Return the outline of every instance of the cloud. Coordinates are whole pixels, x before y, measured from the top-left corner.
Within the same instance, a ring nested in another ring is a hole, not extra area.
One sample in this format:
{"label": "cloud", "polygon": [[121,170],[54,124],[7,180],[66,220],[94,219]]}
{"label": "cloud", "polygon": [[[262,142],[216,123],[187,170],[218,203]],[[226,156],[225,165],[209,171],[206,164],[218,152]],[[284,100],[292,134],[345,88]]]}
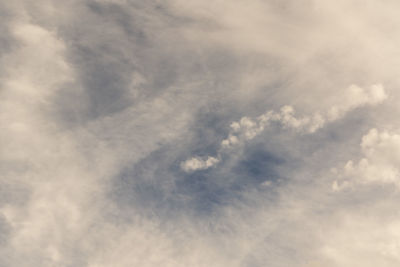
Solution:
{"label": "cloud", "polygon": [[380,103],[388,97],[381,84],[374,84],[370,88],[364,89],[360,87],[355,85],[351,85],[348,89],[346,93],[342,98],[342,102],[338,104],[331,107],[328,113],[328,120],[332,121],[342,117],[349,111],[358,107],[366,105],[375,105]]}
{"label": "cloud", "polygon": [[92,1],[16,0],[0,2],[0,126],[0,265],[12,267],[27,266],[88,266],[93,267],[164,266],[328,266],[398,266],[400,252],[398,243],[400,219],[396,212],[398,204],[398,140],[399,36],[398,2],[346,0],[327,2],[305,0],[293,1],[216,1],[182,0],[152,1],[98,0]]}
{"label": "cloud", "polygon": [[206,159],[196,158],[196,157],[187,160],[181,163],[181,167],[184,171],[189,172],[199,170],[203,170],[213,166],[219,162],[219,159],[218,159],[214,157],[209,157]]}
{"label": "cloud", "polygon": [[[74,72],[65,59],[65,45],[54,33],[37,25],[24,21],[11,25],[12,32],[19,45],[13,51],[2,59],[5,65],[6,79],[2,79],[1,122],[5,126],[1,134],[3,152],[0,157],[3,164],[1,184],[9,184],[12,197],[3,201],[0,209],[5,222],[8,226],[10,233],[5,242],[5,253],[10,255],[1,260],[1,264],[11,266],[39,264],[46,258],[53,262],[59,262],[62,258],[60,250],[63,242],[58,236],[71,231],[75,231],[82,226],[82,214],[78,207],[85,201],[84,191],[74,190],[89,184],[88,180],[79,182],[76,177],[84,174],[80,160],[68,135],[59,132],[48,113],[52,108],[52,100],[60,87],[74,79]],[[38,244],[43,253],[39,255],[37,251]]]}
{"label": "cloud", "polygon": [[362,141],[360,145],[364,156],[357,162],[355,164],[353,160],[349,160],[344,167],[341,173],[342,178],[338,181],[334,181],[333,188],[335,190],[339,190],[348,187],[356,187],[359,185],[381,185],[390,184],[399,187],[400,170],[398,170],[400,150],[400,135],[384,131],[379,132],[376,128],[370,130],[367,134],[362,137]]}
{"label": "cloud", "polygon": [[336,104],[327,111],[322,112],[318,112],[310,116],[296,117],[293,107],[287,105],[282,107],[279,112],[269,111],[255,118],[243,117],[238,121],[232,122],[230,126],[231,130],[227,138],[223,140],[217,154],[217,158],[211,157],[205,160],[196,157],[187,160],[181,163],[182,170],[189,172],[207,169],[219,163],[222,154],[225,150],[252,139],[269,127],[271,123],[276,123],[285,129],[291,129],[301,133],[313,133],[324,126],[325,123],[332,122],[341,118],[354,109],[367,105],[375,105],[380,103],[387,98],[386,92],[381,84],[376,84],[367,89],[364,89],[355,85],[349,86],[347,90],[342,102]]}

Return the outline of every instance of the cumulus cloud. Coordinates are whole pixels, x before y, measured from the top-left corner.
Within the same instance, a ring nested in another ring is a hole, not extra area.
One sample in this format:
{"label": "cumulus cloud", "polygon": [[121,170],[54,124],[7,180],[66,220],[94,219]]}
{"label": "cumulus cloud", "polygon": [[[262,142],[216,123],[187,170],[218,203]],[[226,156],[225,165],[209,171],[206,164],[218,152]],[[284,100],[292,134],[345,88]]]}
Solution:
{"label": "cumulus cloud", "polygon": [[195,157],[194,158],[188,159],[188,160],[181,163],[181,167],[184,171],[189,172],[197,170],[203,170],[208,168],[211,167],[219,162],[219,159],[218,159],[214,157],[208,157],[207,159],[203,159]]}
{"label": "cumulus cloud", "polygon": [[346,163],[341,174],[344,177],[339,181],[335,181],[333,185],[333,189],[336,190],[342,189],[349,186],[353,187],[359,185],[367,184],[380,185],[390,184],[399,187],[400,171],[398,168],[400,156],[400,135],[386,131],[379,131],[375,128],[370,130],[367,134],[362,137],[361,147],[363,157],[357,162],[350,160]]}
{"label": "cumulus cloud", "polygon": [[328,111],[318,112],[310,116],[296,117],[295,112],[293,107],[287,105],[282,107],[279,112],[269,111],[255,118],[244,117],[237,121],[231,123],[228,137],[221,142],[221,146],[218,152],[218,158],[210,157],[206,160],[200,159],[196,157],[187,160],[181,163],[182,170],[189,172],[206,169],[218,164],[221,155],[225,149],[231,148],[239,144],[252,139],[269,127],[271,123],[276,123],[285,129],[291,129],[301,133],[313,133],[324,126],[325,123],[334,121],[343,117],[348,112],[356,108],[366,105],[375,105],[380,103],[387,98],[386,92],[381,84],[376,84],[367,89],[364,89],[358,86],[354,85],[349,86],[345,95],[341,97],[344,100],[332,106]]}

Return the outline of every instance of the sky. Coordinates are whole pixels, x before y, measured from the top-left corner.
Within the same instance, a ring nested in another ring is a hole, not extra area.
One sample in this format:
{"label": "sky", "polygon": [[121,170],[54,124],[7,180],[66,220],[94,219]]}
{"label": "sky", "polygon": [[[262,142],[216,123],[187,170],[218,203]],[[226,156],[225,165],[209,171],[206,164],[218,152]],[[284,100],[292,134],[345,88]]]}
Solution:
{"label": "sky", "polygon": [[400,263],[400,126],[400,74],[400,2],[393,0],[214,0],[66,0],[15,0],[0,2],[0,267],[159,267],[358,267],[397,267]]}

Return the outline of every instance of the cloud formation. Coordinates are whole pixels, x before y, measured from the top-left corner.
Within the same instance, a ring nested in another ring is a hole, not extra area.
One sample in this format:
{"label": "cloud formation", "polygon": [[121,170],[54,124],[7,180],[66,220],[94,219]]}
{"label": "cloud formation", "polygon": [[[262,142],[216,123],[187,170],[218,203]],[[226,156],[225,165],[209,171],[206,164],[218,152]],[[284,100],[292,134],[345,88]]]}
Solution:
{"label": "cloud formation", "polygon": [[354,85],[349,86],[341,102],[334,105],[328,110],[323,112],[318,112],[313,115],[300,117],[296,118],[293,107],[287,105],[282,107],[279,112],[269,111],[255,118],[243,117],[238,121],[232,122],[230,126],[231,129],[227,138],[222,141],[216,157],[209,157],[206,159],[195,157],[187,160],[181,163],[181,168],[187,172],[192,172],[198,170],[203,170],[211,167],[215,165],[220,161],[221,155],[225,150],[252,139],[269,127],[271,123],[276,123],[281,127],[287,129],[291,129],[301,133],[313,133],[324,126],[325,123],[332,122],[343,117],[348,112],[359,107],[366,105],[375,105],[380,103],[387,98],[387,96],[382,85],[376,84],[367,89]]}
{"label": "cloud formation", "polygon": [[379,132],[376,128],[370,130],[367,134],[362,137],[361,147],[363,156],[359,161],[355,163],[350,159],[345,165],[342,172],[342,181],[335,181],[333,185],[333,189],[336,190],[342,189],[346,187],[367,184],[383,185],[390,184],[399,187],[400,179],[399,161],[400,145],[400,135],[386,131]]}
{"label": "cloud formation", "polygon": [[55,267],[210,266],[256,267],[261,266],[396,267],[400,264],[399,167],[400,140],[398,123],[400,89],[399,68],[400,26],[398,1],[347,0],[329,1],[298,0],[232,1],[169,0],[165,1],[111,0],[32,1],[16,0],[0,2],[0,266],[14,267],[31,266]]}

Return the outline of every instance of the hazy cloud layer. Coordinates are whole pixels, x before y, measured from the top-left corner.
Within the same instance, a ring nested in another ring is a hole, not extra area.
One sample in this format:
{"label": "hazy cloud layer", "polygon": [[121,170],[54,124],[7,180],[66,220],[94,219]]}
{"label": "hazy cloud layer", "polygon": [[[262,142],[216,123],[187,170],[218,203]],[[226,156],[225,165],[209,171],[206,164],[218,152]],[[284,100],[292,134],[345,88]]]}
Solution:
{"label": "hazy cloud layer", "polygon": [[399,94],[400,44],[400,4],[396,1],[349,0],[329,1],[258,1],[207,1],[193,0],[141,1],[131,0],[37,1],[15,0],[0,4],[0,242],[0,266],[84,266],[93,267],[168,266],[307,267],[400,266],[400,217],[398,213],[400,174]]}

